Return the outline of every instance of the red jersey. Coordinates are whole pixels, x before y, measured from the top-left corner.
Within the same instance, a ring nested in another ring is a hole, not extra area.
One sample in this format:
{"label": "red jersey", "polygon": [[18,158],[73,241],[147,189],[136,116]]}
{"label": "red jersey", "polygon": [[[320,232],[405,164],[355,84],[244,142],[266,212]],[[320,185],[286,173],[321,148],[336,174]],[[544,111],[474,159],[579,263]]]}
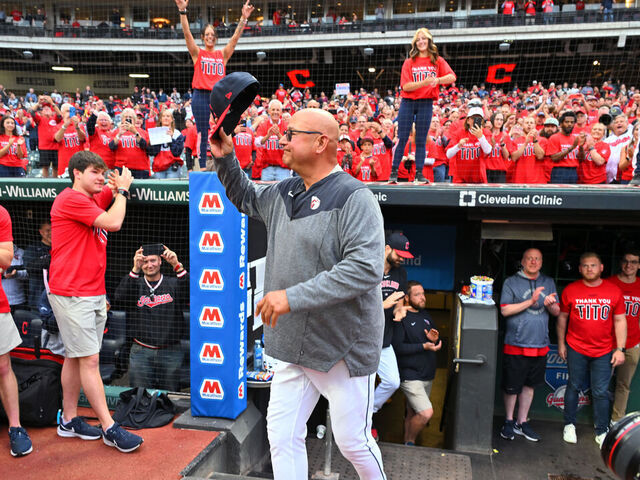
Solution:
{"label": "red jersey", "polygon": [[283,104],[287,96],[287,92],[284,88],[280,88],[276,90],[275,95],[278,100]]}
{"label": "red jersey", "polygon": [[198,134],[196,126],[192,125],[191,127],[183,129],[181,133],[185,136],[185,145],[184,143],[185,148],[190,148],[192,152],[192,156],[196,154],[196,150],[198,147]]}
{"label": "red jersey", "polygon": [[244,132],[239,132],[233,137],[235,153],[240,165],[243,170],[252,162],[252,153],[255,149],[254,142],[254,135],[251,129],[247,128]]}
{"label": "red jersey", "polygon": [[502,6],[504,15],[513,15],[515,7],[515,3],[511,0],[506,0],[503,4]]}
{"label": "red jersey", "polygon": [[580,279],[568,285],[563,291],[561,298],[561,312],[569,314],[566,342],[572,349],[583,355],[591,357],[600,357],[609,353],[616,347],[613,323],[614,315],[625,314],[625,305],[622,291],[616,285],[604,279],[599,286],[593,287],[588,286]]}
{"label": "red jersey", "polygon": [[[150,167],[150,162],[146,150],[141,148],[136,141],[136,136],[132,133],[127,131],[121,135],[120,140],[115,151],[115,163],[116,167],[127,166],[129,169],[149,171]],[[148,143],[148,134],[142,129],[136,129],[142,138]]]}
{"label": "red jersey", "polygon": [[68,187],[55,198],[51,211],[51,261],[49,273],[49,287],[53,294],[65,296],[93,296],[105,294],[106,249],[107,239],[107,231],[92,226],[97,217],[103,213],[113,199],[113,194],[106,184],[101,192],[90,197]]}
{"label": "red jersey", "polygon": [[225,68],[223,52],[221,50],[217,50],[210,52],[204,49],[199,49],[198,57],[194,65],[194,73],[192,83],[192,88],[196,89],[211,90],[216,83],[225,76]]}
{"label": "red jersey", "polygon": [[354,158],[353,163],[352,169],[352,173],[355,178],[363,182],[371,182],[378,181],[378,175],[374,173],[372,167],[371,169],[370,161],[373,157],[374,163],[374,167],[376,172],[380,172],[381,167],[379,159],[373,156],[365,157],[360,166],[360,170],[357,175],[355,173],[357,169],[358,164],[362,158],[362,156],[359,158]]}
{"label": "red jersey", "polygon": [[640,279],[636,278],[633,283],[628,283],[621,281],[617,276],[613,276],[607,279],[616,285],[622,291],[625,305],[625,313],[627,321],[627,334],[626,349],[632,348],[640,343]]}
{"label": "red jersey", "polygon": [[[501,144],[507,140],[508,140],[508,135],[504,132],[498,132],[494,134],[493,133],[492,138],[494,142],[491,152],[486,159],[486,170],[506,171],[507,165],[505,160],[502,154],[502,149]],[[486,139],[491,143],[490,136]]]}
{"label": "red jersey", "polygon": [[[9,167],[24,167],[24,160],[27,156],[26,144],[18,145],[17,142],[20,137],[15,135],[11,137],[7,135],[0,135],[0,150],[6,147],[9,143],[10,138],[14,138],[14,142],[4,156],[0,157],[0,164]],[[22,158],[17,157],[20,150],[22,153]]]}
{"label": "red jersey", "polygon": [[428,136],[426,145],[428,158],[434,158],[434,162],[433,167],[448,163],[444,147],[442,143],[442,137],[440,136],[436,137]]}
{"label": "red jersey", "polygon": [[378,159],[380,165],[380,169],[376,169],[377,173],[377,181],[385,181],[389,180],[391,170],[392,156],[391,158],[392,150],[387,150],[383,140],[380,138],[375,138],[373,146],[372,155]]}
{"label": "red jersey", "polygon": [[571,149],[571,151],[561,160],[557,162],[553,162],[553,167],[578,167],[577,148],[573,148],[573,144],[575,135],[571,134],[567,136],[560,131],[549,138],[545,152],[546,155],[550,156],[566,149]]}
{"label": "red jersey", "polygon": [[58,145],[54,139],[55,133],[59,130],[58,121],[61,118],[54,115],[47,117],[41,116],[37,111],[34,116],[35,123],[38,129],[38,150],[58,150]]}
{"label": "red jersey", "polygon": [[[13,242],[12,231],[12,224],[10,216],[8,212],[4,207],[0,206],[0,242]],[[8,300],[0,282],[0,313],[6,313],[10,312],[10,306]]]}
{"label": "red jersey", "polygon": [[528,141],[524,135],[508,142],[507,148],[511,154],[520,148],[524,144],[526,144],[522,155],[515,162],[515,167],[513,183],[525,183],[542,184],[547,183],[544,165],[544,158],[538,161],[535,156],[534,144]]}
{"label": "red jersey", "polygon": [[101,157],[109,169],[115,169],[115,152],[109,148],[109,143],[113,138],[115,134],[115,131],[105,130],[97,126],[96,127],[93,135],[89,137],[89,150]]}
{"label": "red jersey", "polygon": [[[82,151],[83,147],[80,142],[75,126],[72,121],[68,126],[65,131],[62,139],[59,143],[58,152],[58,172],[63,173],[67,167],[71,156],[77,152]],[[63,125],[62,123],[59,125],[60,129]],[[79,129],[84,127],[79,125]]]}
{"label": "red jersey", "polygon": [[[440,55],[434,66],[429,57],[417,57],[413,59],[409,58],[404,61],[401,73],[401,86],[411,82],[416,82],[425,80],[429,76],[437,78],[449,74],[453,74],[453,71],[447,62]],[[402,98],[415,99],[437,99],[439,93],[440,85],[422,87],[416,90],[409,92],[403,90],[401,94]]]}
{"label": "red jersey", "polygon": [[611,153],[609,145],[606,143],[601,141],[594,145],[594,147],[598,154],[604,158],[605,162],[601,165],[597,165],[592,159],[591,152],[587,150],[585,159],[579,164],[578,171],[579,183],[584,184],[601,184],[606,183],[606,166]]}
{"label": "red jersey", "polygon": [[[278,166],[283,168],[287,168],[282,161],[283,149],[280,145],[276,134],[266,138],[267,131],[273,126],[271,119],[268,119],[259,124],[255,137],[261,137],[262,161],[264,168],[271,166]],[[278,124],[280,135],[284,135],[286,128],[285,122],[281,119]]]}
{"label": "red jersey", "polygon": [[[487,183],[485,160],[485,155],[480,146],[479,139],[466,130],[454,132],[449,144],[449,148],[455,147],[461,139],[466,138],[466,141],[456,154],[455,156],[450,159],[450,163],[455,163],[453,183]],[[484,131],[485,138],[489,137],[491,133]]]}

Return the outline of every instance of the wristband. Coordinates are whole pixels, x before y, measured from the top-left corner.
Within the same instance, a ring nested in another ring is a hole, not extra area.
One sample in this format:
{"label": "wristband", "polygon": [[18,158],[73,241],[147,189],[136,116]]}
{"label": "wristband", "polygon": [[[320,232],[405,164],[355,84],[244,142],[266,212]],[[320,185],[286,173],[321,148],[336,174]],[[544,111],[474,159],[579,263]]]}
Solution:
{"label": "wristband", "polygon": [[173,269],[176,273],[182,270],[184,270],[183,264],[182,263],[178,263]]}
{"label": "wristband", "polygon": [[178,10],[178,13],[181,15],[187,15],[188,10],[185,7],[185,10]]}
{"label": "wristband", "polygon": [[618,347],[617,349],[616,347],[616,350],[621,352],[624,353],[626,352],[626,348],[622,347]]}
{"label": "wristband", "polygon": [[119,188],[118,191],[118,193],[122,195],[128,200],[130,199],[130,192],[127,190],[123,188]]}

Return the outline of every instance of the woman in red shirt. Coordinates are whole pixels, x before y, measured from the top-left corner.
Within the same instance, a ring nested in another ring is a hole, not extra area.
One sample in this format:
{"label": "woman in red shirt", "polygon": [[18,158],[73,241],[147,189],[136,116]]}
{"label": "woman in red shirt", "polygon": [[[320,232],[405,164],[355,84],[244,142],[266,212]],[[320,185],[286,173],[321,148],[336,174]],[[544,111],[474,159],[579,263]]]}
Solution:
{"label": "woman in red shirt", "polygon": [[0,177],[25,177],[26,174],[23,159],[27,157],[27,152],[24,137],[17,135],[15,119],[9,115],[5,115],[0,122]]}
{"label": "woman in red shirt", "polygon": [[505,183],[508,160],[508,152],[505,151],[505,142],[510,137],[503,131],[504,121],[504,116],[500,111],[491,116],[491,131],[492,135],[490,141],[492,148],[491,153],[487,156],[486,165],[487,179],[488,183]]}
{"label": "woman in red shirt", "polygon": [[148,151],[149,155],[153,157],[153,164],[154,178],[162,179],[173,178],[180,178],[180,168],[183,164],[183,160],[180,157],[184,148],[184,144],[185,138],[180,131],[175,129],[175,122],[173,114],[170,109],[164,109],[161,114],[160,122],[160,126],[167,128],[167,133],[171,139],[168,143],[149,146]]}
{"label": "woman in red shirt", "polygon": [[456,76],[446,61],[439,55],[431,34],[427,28],[420,28],[415,33],[412,41],[408,59],[404,62],[401,74],[402,100],[397,119],[399,140],[394,155],[389,183],[397,183],[398,173],[398,168],[404,152],[406,144],[414,124],[416,132],[416,182],[424,183],[425,179],[422,173],[426,154],[426,140],[432,116],[432,102],[438,98],[440,84],[451,84],[456,80]]}
{"label": "woman in red shirt", "polygon": [[209,101],[211,91],[216,82],[225,76],[226,64],[233,54],[237,44],[249,17],[255,8],[249,4],[249,0],[243,5],[241,18],[233,35],[222,50],[215,50],[217,35],[213,25],[207,24],[203,29],[201,35],[205,48],[201,49],[197,45],[191,33],[187,13],[188,0],[175,0],[180,15],[181,25],[188,50],[194,64],[194,73],[192,83],[193,94],[192,99],[192,108],[198,132],[201,136],[200,141],[200,166],[204,171],[206,164],[206,155],[209,126],[210,108]]}
{"label": "woman in red shirt", "polygon": [[[191,118],[185,120],[185,124],[186,128],[181,132],[185,139],[184,149],[187,168],[188,172],[194,171],[194,157],[198,155],[197,148],[198,148],[197,139],[198,134],[193,119]],[[199,165],[196,165],[196,171],[199,171]]]}
{"label": "woman in red shirt", "polygon": [[126,108],[122,113],[122,121],[113,138],[109,143],[109,148],[115,152],[115,167],[121,173],[123,165],[127,167],[131,170],[132,176],[137,179],[148,179],[150,175],[150,164],[147,152],[148,144],[148,135],[142,128],[136,127],[136,114],[134,110],[130,108]]}

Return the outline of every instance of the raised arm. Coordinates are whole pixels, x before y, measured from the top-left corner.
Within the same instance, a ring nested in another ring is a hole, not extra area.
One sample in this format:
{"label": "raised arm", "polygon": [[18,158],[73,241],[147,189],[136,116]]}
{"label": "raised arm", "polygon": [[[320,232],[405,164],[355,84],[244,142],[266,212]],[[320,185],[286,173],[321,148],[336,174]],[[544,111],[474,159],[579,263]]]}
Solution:
{"label": "raised arm", "polygon": [[242,8],[242,13],[241,18],[233,35],[229,41],[223,49],[223,60],[226,66],[226,64],[233,54],[237,44],[243,32],[249,18],[254,9],[253,5],[249,5],[249,0],[246,1]]}
{"label": "raised arm", "polygon": [[175,0],[175,2],[179,12],[185,12],[180,14],[180,20],[186,44],[190,55],[194,64],[195,64],[198,58],[199,48],[196,43],[190,30],[187,11],[188,4],[188,0]]}

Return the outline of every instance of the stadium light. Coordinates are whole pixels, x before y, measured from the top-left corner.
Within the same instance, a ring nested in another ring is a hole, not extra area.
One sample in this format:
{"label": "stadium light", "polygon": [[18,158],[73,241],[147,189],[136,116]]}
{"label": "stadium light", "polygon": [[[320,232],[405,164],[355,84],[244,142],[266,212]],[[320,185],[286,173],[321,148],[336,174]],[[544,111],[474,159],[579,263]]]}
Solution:
{"label": "stadium light", "polygon": [[367,47],[363,49],[363,54],[366,56],[372,56],[374,52],[374,49],[370,47]]}
{"label": "stadium light", "polygon": [[375,73],[376,70],[375,67],[369,67],[368,70],[371,73]]}
{"label": "stadium light", "polygon": [[504,52],[508,51],[510,48],[511,42],[505,40],[499,44],[499,51]]}
{"label": "stadium light", "polygon": [[58,71],[71,72],[74,70],[73,67],[61,66],[53,66],[51,67],[53,71]]}
{"label": "stadium light", "polygon": [[24,50],[22,53],[24,58],[29,59],[33,58],[34,56],[33,52],[29,50]]}
{"label": "stadium light", "polygon": [[149,74],[139,73],[132,73],[128,75],[131,78],[142,78],[144,79],[149,78]]}
{"label": "stadium light", "polygon": [[256,56],[258,59],[259,60],[264,60],[267,56],[266,52],[262,51],[258,51],[257,53],[256,51]]}

